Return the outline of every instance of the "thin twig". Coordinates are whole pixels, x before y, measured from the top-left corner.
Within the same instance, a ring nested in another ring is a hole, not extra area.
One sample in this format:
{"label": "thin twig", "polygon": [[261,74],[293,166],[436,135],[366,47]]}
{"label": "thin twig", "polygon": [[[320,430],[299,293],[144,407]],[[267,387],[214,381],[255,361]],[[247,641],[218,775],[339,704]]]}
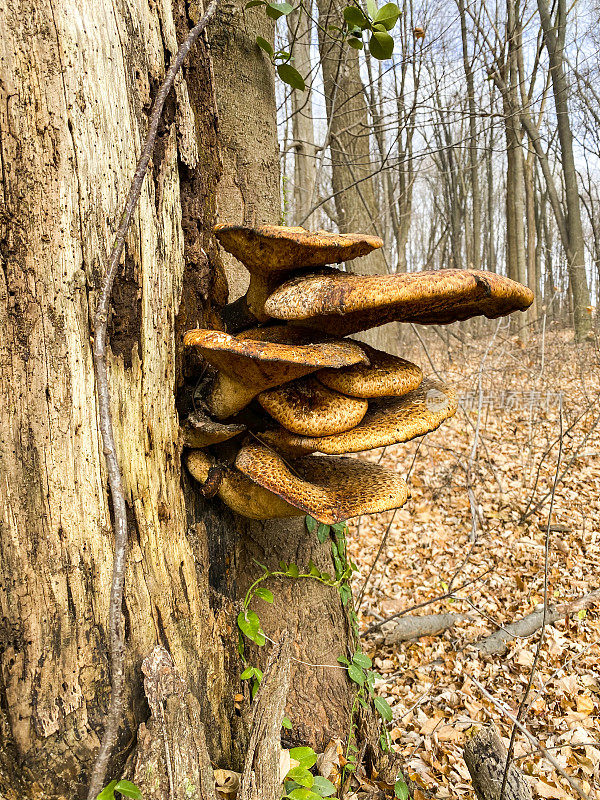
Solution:
{"label": "thin twig", "polygon": [[125,650],[121,614],[127,555],[127,509],[121,471],[118,463],[111,411],[106,354],[107,328],[113,284],[118,270],[127,235],[141,192],[143,183],[155,144],[160,119],[166,99],[172,87],[177,74],[191,48],[216,12],[217,0],[212,0],[205,14],[189,33],[168,70],[153,105],[146,139],[133,177],[101,287],[93,325],[93,356],[96,379],[99,421],[110,489],[115,531],[114,557],[109,610],[109,638],[111,665],[111,698],[102,739],[92,772],[88,793],[88,800],[94,800],[103,787],[108,762],[116,741],[123,710],[124,668]]}

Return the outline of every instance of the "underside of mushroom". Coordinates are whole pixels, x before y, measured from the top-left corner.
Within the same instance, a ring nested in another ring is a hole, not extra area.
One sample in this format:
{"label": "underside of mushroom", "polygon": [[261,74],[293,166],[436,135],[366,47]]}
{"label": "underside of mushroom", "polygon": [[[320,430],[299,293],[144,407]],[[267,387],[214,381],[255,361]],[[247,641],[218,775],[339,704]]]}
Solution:
{"label": "underside of mushroom", "polygon": [[203,408],[182,423],[182,441],[189,448],[185,462],[207,498],[217,496],[238,514],[259,520],[308,514],[326,524],[403,506],[409,494],[404,480],[392,471],[342,455],[405,442],[435,430],[456,412],[458,402],[452,389],[439,381],[424,377],[419,365],[343,337],[392,321],[422,324],[445,324],[480,315],[493,318],[528,308],[534,297],[528,288],[496,273],[468,270],[450,270],[384,275],[359,275],[326,266],[361,257],[383,244],[376,237],[271,226],[257,228],[223,225],[214,231],[223,247],[247,267],[251,276],[248,303],[257,320],[269,323],[234,335],[214,330],[187,331],[183,343],[205,359],[208,368],[197,403]]}

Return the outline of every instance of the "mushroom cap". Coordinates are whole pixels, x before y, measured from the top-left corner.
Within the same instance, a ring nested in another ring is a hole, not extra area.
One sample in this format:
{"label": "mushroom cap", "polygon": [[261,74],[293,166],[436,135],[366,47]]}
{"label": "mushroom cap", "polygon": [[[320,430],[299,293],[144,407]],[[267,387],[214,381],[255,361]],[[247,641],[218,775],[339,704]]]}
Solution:
{"label": "mushroom cap", "polygon": [[207,400],[210,413],[221,419],[235,413],[245,406],[261,391],[283,384],[324,367],[338,368],[369,360],[357,343],[312,333],[306,330],[284,325],[250,330],[234,336],[219,331],[205,330],[189,330],[184,337],[184,345],[198,347],[206,360],[219,370]]}
{"label": "mushroom cap", "polygon": [[445,420],[453,416],[457,408],[457,402],[454,392],[442,383],[432,379],[424,379],[418,388],[399,398],[385,398],[370,402],[368,411],[360,424],[346,432],[326,437],[310,437],[294,435],[282,428],[261,432],[260,437],[266,444],[296,456],[307,453],[319,452],[333,455],[352,452],[358,452],[408,441],[436,429]]}
{"label": "mushroom cap", "polygon": [[183,345],[198,347],[205,359],[215,367],[232,378],[265,388],[269,388],[326,366],[335,368],[369,362],[358,343],[324,336],[314,336],[308,330],[282,325],[269,328],[260,328],[249,330],[235,336],[219,331],[198,329],[186,332]]}
{"label": "mushroom cap", "polygon": [[236,458],[236,467],[253,481],[323,523],[332,524],[357,516],[401,507],[408,499],[408,489],[404,480],[389,469],[352,458],[334,458],[322,456],[310,456],[294,460],[289,467],[275,451],[254,442],[243,447]]}
{"label": "mushroom cap", "polygon": [[417,388],[421,383],[423,376],[421,368],[411,362],[371,347],[365,344],[360,344],[369,359],[370,365],[359,364],[337,370],[325,368],[315,373],[315,378],[328,387],[351,397],[366,398],[374,398],[392,396],[401,396]]}
{"label": "mushroom cap", "polygon": [[443,269],[443,270],[387,275],[358,275],[335,270],[295,278],[285,283],[271,294],[264,305],[264,312],[274,318],[288,320],[323,331],[344,336],[394,321],[428,324],[446,324],[480,315],[495,318],[528,308],[534,300],[530,289],[506,277],[486,271]]}
{"label": "mushroom cap", "polygon": [[190,414],[180,427],[183,443],[186,447],[195,448],[200,448],[225,441],[237,435],[246,430],[246,426],[242,424],[223,424],[211,419],[200,411],[196,411]]}
{"label": "mushroom cap", "polygon": [[350,397],[328,388],[314,378],[309,376],[260,393],[257,398],[262,407],[278,422],[288,430],[294,433],[310,436],[323,436],[343,432],[357,425],[363,419],[368,407],[368,401],[357,398]]}
{"label": "mushroom cap", "polygon": [[262,275],[268,275],[347,261],[363,256],[383,245],[383,241],[378,237],[359,234],[337,234],[324,231],[311,232],[301,227],[291,227],[268,225],[253,228],[236,225],[221,224],[214,227],[215,234],[224,248],[247,267],[250,272]]}
{"label": "mushroom cap", "polygon": [[[224,467],[217,492],[222,501],[235,512],[243,516],[254,519],[266,519],[299,516],[303,514],[301,510],[251,480],[236,469]],[[210,469],[215,465],[213,460],[202,450],[190,450],[186,455],[186,464],[189,471],[196,480],[203,484],[208,480]]]}

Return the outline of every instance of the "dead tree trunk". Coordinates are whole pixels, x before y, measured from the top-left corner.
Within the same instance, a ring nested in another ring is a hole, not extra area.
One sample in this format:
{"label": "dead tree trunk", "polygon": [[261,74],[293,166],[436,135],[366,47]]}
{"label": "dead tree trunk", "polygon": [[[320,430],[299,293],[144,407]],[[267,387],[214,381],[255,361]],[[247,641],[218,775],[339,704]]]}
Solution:
{"label": "dead tree trunk", "polygon": [[[468,739],[464,747],[463,755],[471,776],[478,800],[500,800],[507,753],[495,727],[493,724],[482,728]],[[516,765],[510,764],[509,771],[504,793],[504,800],[532,800],[532,792]]]}
{"label": "dead tree trunk", "polygon": [[[98,285],[143,138],[150,104],[176,47],[195,20],[195,3],[123,4],[112,0],[0,0],[0,19],[4,33],[0,47],[0,153],[3,167],[0,262],[0,605],[4,622],[0,636],[0,794],[31,797],[35,785],[49,797],[84,794],[108,703],[107,616],[113,556],[113,538],[98,425],[89,329]],[[118,778],[135,747],[138,726],[149,719],[142,688],[141,663],[158,643],[164,647],[206,721],[206,750],[214,765],[240,770],[247,746],[249,714],[236,714],[233,697],[241,690],[236,625],[239,593],[255,575],[249,554],[266,550],[273,566],[283,556],[304,566],[312,555],[326,562],[330,555],[298,524],[250,525],[200,495],[181,466],[180,415],[187,413],[187,384],[196,377],[182,358],[181,332],[191,327],[220,325],[219,312],[227,300],[227,280],[211,230],[217,202],[223,219],[276,223],[279,213],[277,143],[272,69],[255,44],[255,34],[272,35],[269,22],[258,13],[240,27],[241,3],[223,9],[211,35],[213,64],[205,40],[196,45],[167,105],[150,174],[146,179],[115,287],[109,333],[109,365],[115,431],[126,489],[131,533],[123,612],[126,635],[127,712],[108,778]],[[316,673],[296,662],[287,714],[297,719],[296,734],[315,744],[329,734],[341,735],[347,726],[348,690],[343,670]],[[308,584],[282,591],[277,613],[301,652],[308,615],[319,639],[311,644],[316,664],[346,651],[348,633],[338,592],[318,593]],[[229,282],[240,295],[244,277],[228,267]]]}

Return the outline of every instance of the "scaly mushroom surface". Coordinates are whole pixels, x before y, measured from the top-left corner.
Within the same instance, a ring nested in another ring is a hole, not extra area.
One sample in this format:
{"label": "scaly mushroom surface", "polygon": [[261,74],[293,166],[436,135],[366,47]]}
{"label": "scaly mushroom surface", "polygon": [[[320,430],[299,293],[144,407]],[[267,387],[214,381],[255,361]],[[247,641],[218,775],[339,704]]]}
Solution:
{"label": "scaly mushroom surface", "polygon": [[445,269],[441,270],[387,275],[358,275],[335,270],[291,279],[271,294],[265,304],[265,313],[272,317],[343,336],[355,333],[393,321],[427,324],[445,324],[467,319],[479,315],[495,318],[528,308],[533,301],[533,293],[526,287],[506,277],[486,271]]}
{"label": "scaly mushroom surface", "polygon": [[436,380],[426,378],[417,389],[399,398],[385,398],[369,402],[369,409],[360,424],[346,432],[326,437],[311,437],[294,435],[283,428],[262,431],[259,438],[269,446],[295,456],[310,453],[319,452],[333,455],[363,451],[408,441],[439,428],[443,421],[453,416],[457,408],[457,401],[453,390]]}
{"label": "scaly mushroom surface", "polygon": [[359,363],[368,363],[367,356],[357,343],[348,340],[336,339],[287,325],[247,331],[234,337],[221,331],[205,330],[189,330],[184,337],[185,346],[198,348],[205,359],[219,371],[206,399],[209,412],[219,419],[224,419],[242,409],[261,391],[283,384],[324,367],[338,368]]}
{"label": "scaly mushroom surface", "polygon": [[388,510],[401,507],[408,499],[408,489],[404,480],[394,472],[375,464],[365,463],[353,458],[334,458],[323,456],[309,456],[292,461],[289,465],[274,451],[259,444],[248,444],[241,449],[236,460],[236,467],[250,479],[288,503],[326,524],[334,524],[356,516]]}
{"label": "scaly mushroom surface", "polygon": [[401,396],[417,388],[421,383],[423,376],[422,370],[416,364],[361,343],[362,347],[369,359],[370,365],[360,364],[338,370],[325,368],[315,373],[315,378],[325,385],[346,395],[361,398],[374,398],[392,396]]}
{"label": "scaly mushroom surface", "polygon": [[248,307],[258,320],[263,321],[268,317],[264,314],[264,302],[272,290],[286,277],[295,271],[348,261],[367,254],[383,244],[382,240],[374,236],[355,234],[336,234],[324,231],[311,232],[301,227],[291,227],[266,225],[253,228],[236,225],[217,225],[214,231],[223,248],[245,265],[252,276],[246,298]]}
{"label": "scaly mushroom surface", "polygon": [[[229,467],[221,467],[219,475],[216,479],[218,483],[216,493],[227,506],[240,515],[254,519],[268,519],[301,516],[303,511],[287,502],[279,496],[273,493],[254,482],[236,469]],[[215,462],[202,450],[190,450],[186,455],[186,464],[189,471],[196,480],[203,485],[208,482],[210,469],[215,467]]]}
{"label": "scaly mushroom surface", "polygon": [[324,436],[342,432],[354,427],[363,419],[368,407],[368,401],[361,399],[347,396],[327,387],[311,376],[308,376],[260,393],[257,399],[265,411],[285,428],[294,433],[311,436]]}

